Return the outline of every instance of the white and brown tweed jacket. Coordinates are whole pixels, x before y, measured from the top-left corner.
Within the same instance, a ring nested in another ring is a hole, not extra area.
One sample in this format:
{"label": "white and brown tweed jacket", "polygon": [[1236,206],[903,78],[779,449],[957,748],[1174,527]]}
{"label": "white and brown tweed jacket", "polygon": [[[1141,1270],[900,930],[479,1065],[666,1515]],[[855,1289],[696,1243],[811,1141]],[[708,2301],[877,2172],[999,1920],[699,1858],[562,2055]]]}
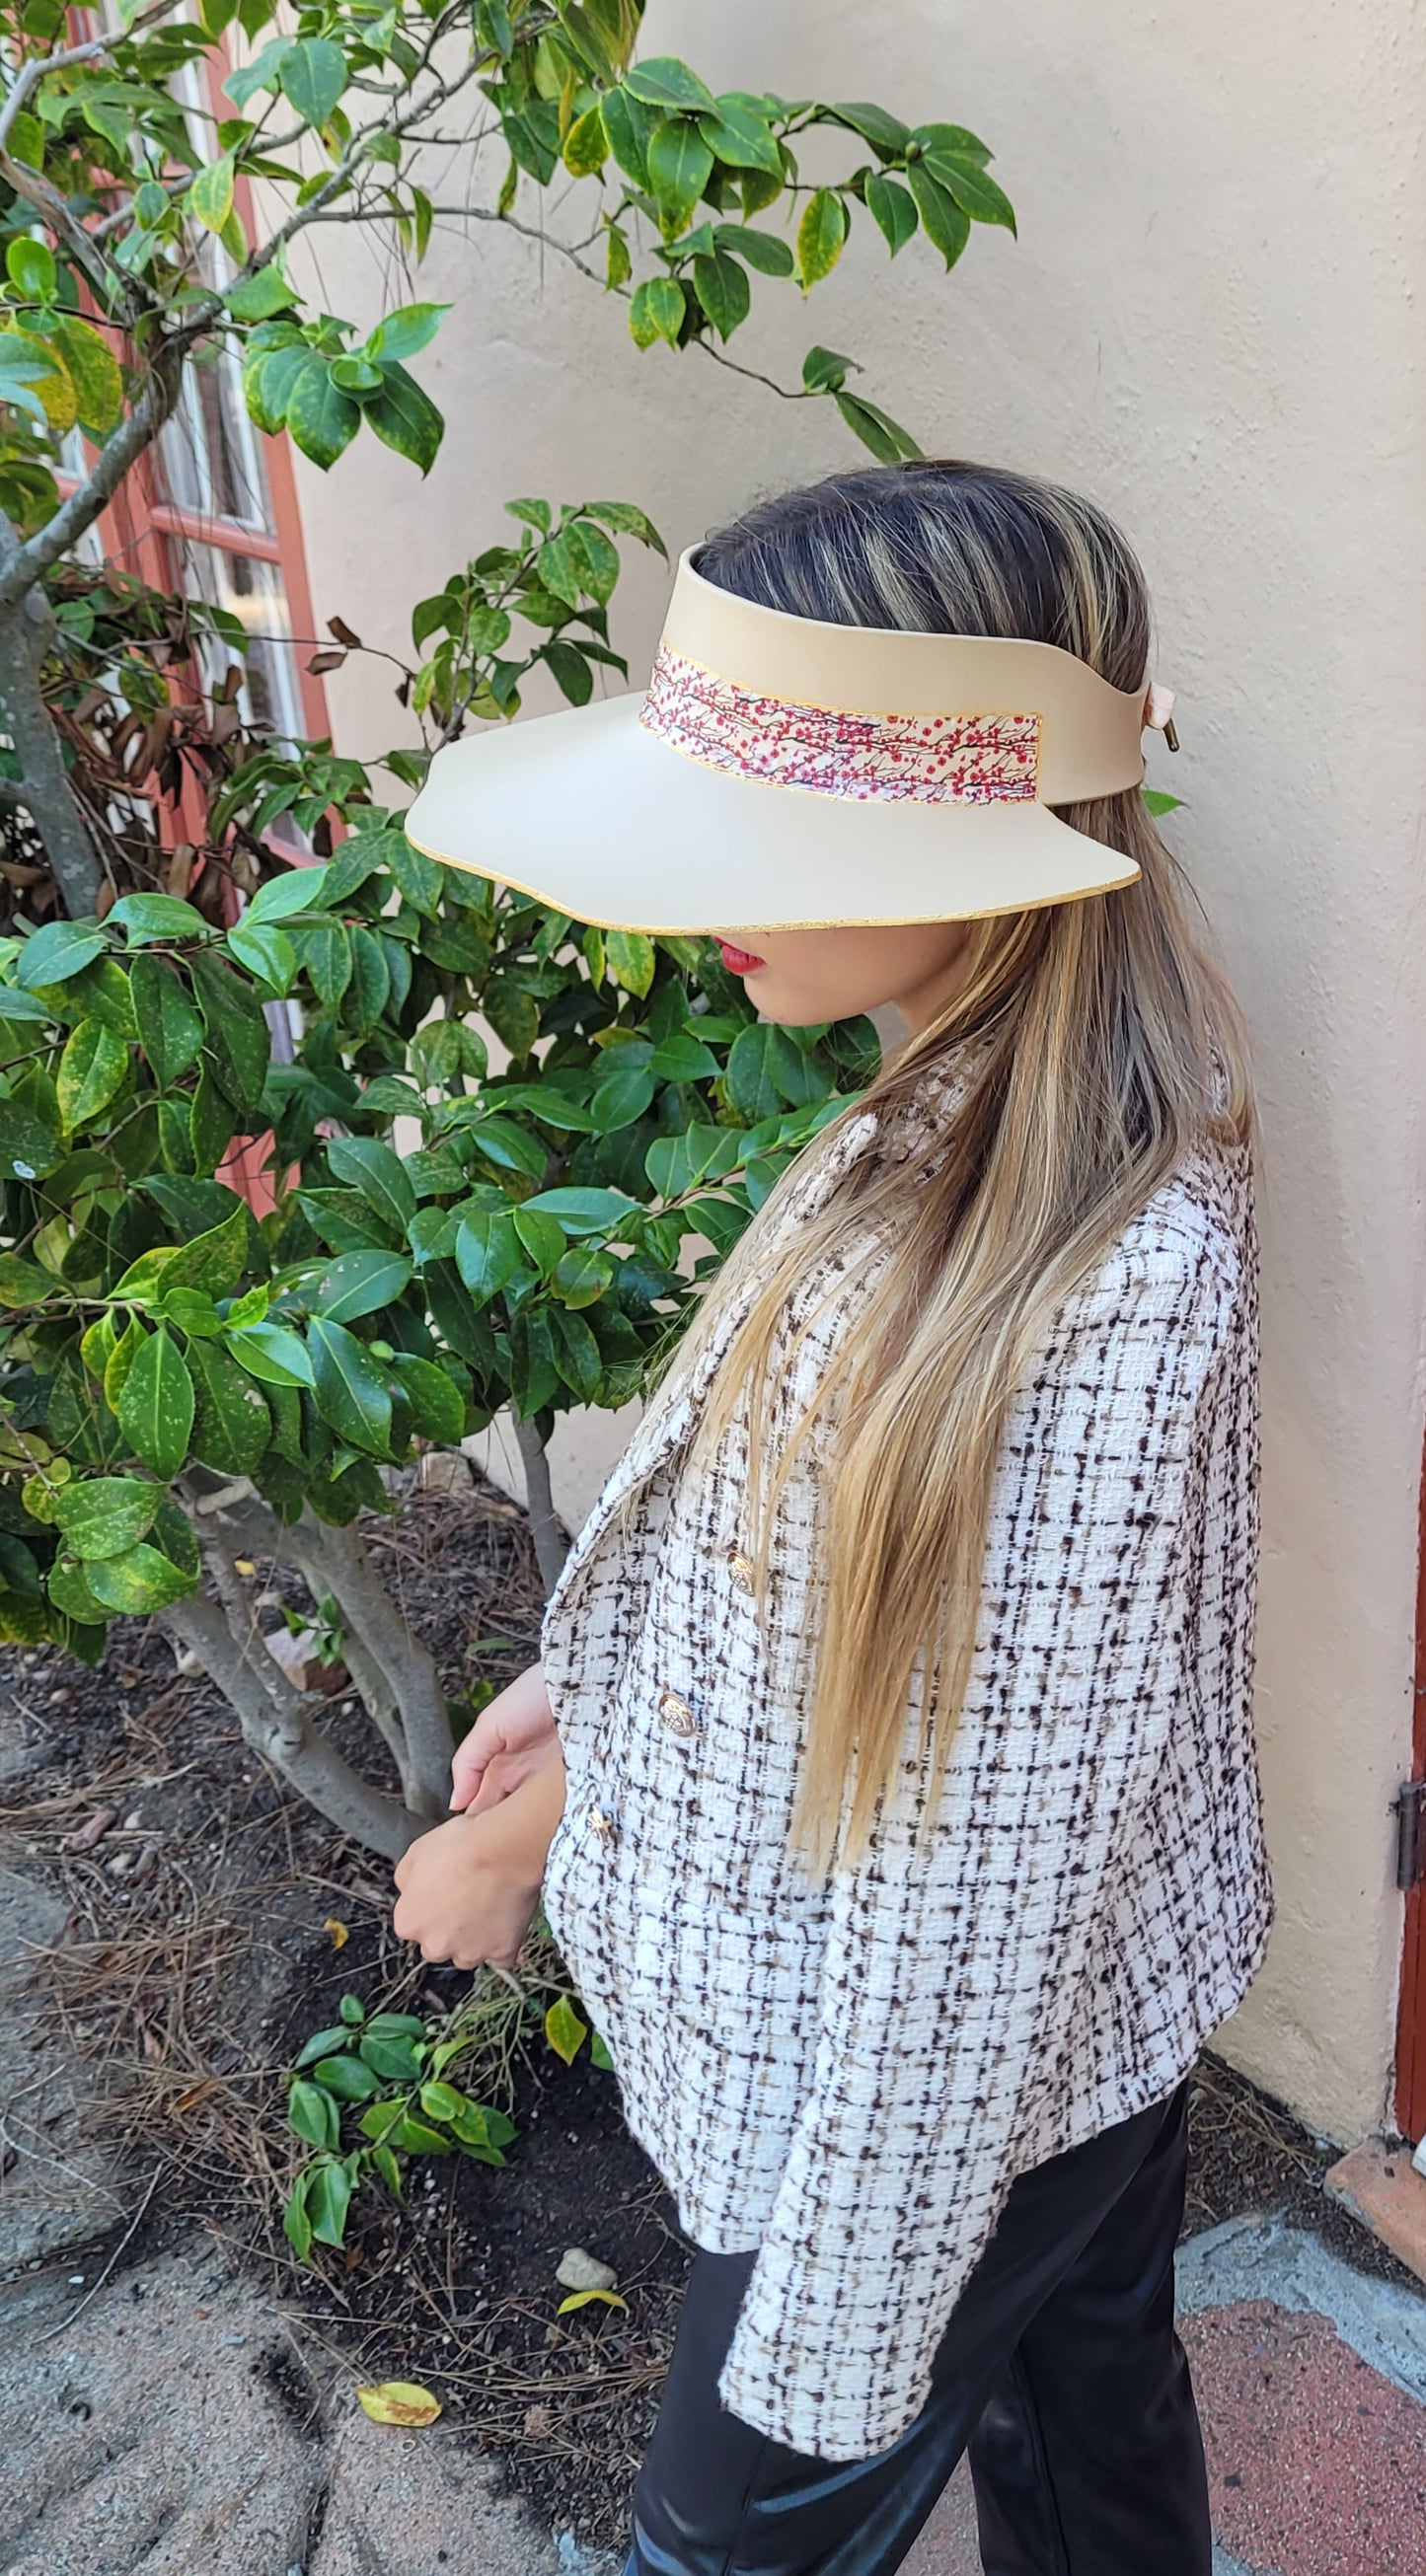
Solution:
{"label": "white and brown tweed jacket", "polygon": [[[1250,1723],[1257,1516],[1256,1257],[1247,1155],[1204,1142],[1068,1304],[1012,1407],[993,1504],[975,1664],[949,1767],[937,1783],[924,1774],[909,1721],[903,1774],[864,1862],[813,1884],[785,1849],[803,1738],[799,1645],[817,1619],[817,1443],[791,1483],[774,1535],[767,1634],[746,1589],[745,1428],[736,1424],[709,1471],[687,1473],[688,1441],[735,1316],[689,1376],[656,1396],[575,1545],[547,1609],[542,1650],[570,1784],[544,1887],[551,1925],[616,2065],[629,2124],[666,2180],[696,2244],[758,2255],[719,2386],[732,2413],[801,2452],[850,2461],[889,2445],[921,2409],[938,2340],[1016,2175],[1168,2095],[1254,1975],[1272,1918]],[[804,1156],[783,1220],[794,1224],[862,1153],[928,1158],[944,1125],[945,1092],[926,1094],[924,1120],[883,1132],[868,1112],[840,1124]],[[853,1299],[806,1337],[794,1376],[826,1364],[826,1334],[846,1328]],[[934,1831],[918,1850],[914,1828],[928,1796],[936,1799]]]}

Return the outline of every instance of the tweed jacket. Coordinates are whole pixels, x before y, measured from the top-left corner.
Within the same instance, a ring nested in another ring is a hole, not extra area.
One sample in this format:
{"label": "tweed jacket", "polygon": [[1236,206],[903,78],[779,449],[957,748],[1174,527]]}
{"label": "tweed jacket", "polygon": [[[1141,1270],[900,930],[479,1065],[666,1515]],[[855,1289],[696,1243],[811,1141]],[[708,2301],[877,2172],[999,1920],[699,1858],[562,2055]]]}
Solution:
{"label": "tweed jacket", "polygon": [[[1017,2174],[1169,2095],[1254,1975],[1272,1918],[1250,1723],[1257,1518],[1256,1257],[1247,1155],[1205,1139],[1068,1302],[1013,1401],[994,1488],[975,1663],[949,1762],[929,1778],[909,1714],[903,1765],[864,1859],[815,1881],[786,1849],[804,1735],[803,1646],[819,1618],[818,1495],[830,1453],[813,1437],[769,1539],[769,1610],[760,1623],[747,1587],[746,1421],[735,1421],[710,1466],[689,1472],[688,1441],[739,1312],[650,1405],[565,1564],[543,1623],[544,1670],[569,1772],[566,1808],[549,1855],[544,1902],[556,1938],[613,2057],[629,2124],[667,2183],[697,2245],[757,2256],[719,2386],[733,2414],[800,2452],[851,2461],[892,2444],[923,2406],[936,2345]],[[853,1114],[806,1151],[780,1214],[787,1225],[821,1205],[860,1154],[894,1154],[915,1178],[945,1131],[946,1095],[932,1084],[899,1124]],[[856,1308],[851,1286],[802,1340],[778,1403],[791,1417]],[[809,1279],[789,1313],[789,1336],[829,1283]]]}

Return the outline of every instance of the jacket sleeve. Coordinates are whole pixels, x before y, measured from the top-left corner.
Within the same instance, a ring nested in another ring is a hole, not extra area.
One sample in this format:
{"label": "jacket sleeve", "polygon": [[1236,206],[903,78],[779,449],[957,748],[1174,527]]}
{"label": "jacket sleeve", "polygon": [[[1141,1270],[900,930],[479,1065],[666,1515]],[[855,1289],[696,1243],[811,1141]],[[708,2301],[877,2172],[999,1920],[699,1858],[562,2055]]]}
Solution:
{"label": "jacket sleeve", "polygon": [[837,2461],[859,2458],[893,2443],[924,2405],[937,2344],[1017,2173],[1037,2161],[1036,2120],[1062,2079],[1115,1848],[1131,1834],[1181,1703],[1189,1598],[1182,1560],[1192,1549],[1202,1446],[1197,1435],[1235,1294],[1220,1242],[1121,1250],[1063,1312],[1051,1347],[1012,1407],[992,1505],[988,1583],[970,1688],[928,1842],[917,1850],[914,1825],[929,1790],[909,1726],[901,1779],[864,1861],[834,1878],[814,2074],[719,2381],[724,2404],[744,2422],[799,2451]]}

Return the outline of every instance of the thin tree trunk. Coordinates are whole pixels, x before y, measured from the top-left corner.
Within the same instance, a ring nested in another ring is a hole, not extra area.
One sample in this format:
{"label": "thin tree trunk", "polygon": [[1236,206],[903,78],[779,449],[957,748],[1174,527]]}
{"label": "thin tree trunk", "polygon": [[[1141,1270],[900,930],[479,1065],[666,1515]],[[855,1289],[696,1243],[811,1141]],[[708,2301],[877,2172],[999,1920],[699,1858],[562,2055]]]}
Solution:
{"label": "thin tree trunk", "polygon": [[434,1821],[448,1814],[453,1741],[446,1698],[433,1657],[408,1628],[373,1567],[361,1535],[354,1527],[334,1528],[305,1517],[284,1533],[288,1552],[300,1566],[315,1594],[319,1586],[331,1591],[358,1638],[384,1676],[400,1715],[407,1757],[402,1773],[408,1805]]}
{"label": "thin tree trunk", "polygon": [[[39,673],[53,623],[42,593],[32,590],[14,605],[0,607],[0,698],[21,773],[8,800],[23,804],[31,816],[70,918],[94,912],[103,878],[98,856],[66,769],[59,736],[42,698]],[[0,515],[0,563],[14,558],[16,541],[8,522]]]}
{"label": "thin tree trunk", "polygon": [[525,1474],[527,1505],[537,1560],[546,1595],[552,1590],[569,1550],[570,1538],[553,1504],[547,1450],[533,1419],[516,1421],[516,1434]]}
{"label": "thin tree trunk", "polygon": [[244,1739],[309,1803],[342,1831],[395,1861],[424,1828],[422,1820],[363,1782],[313,1725],[303,1700],[273,1667],[280,1688],[275,1694],[217,1604],[200,1595],[169,1606],[159,1616],[171,1635],[194,1654],[238,1715]]}

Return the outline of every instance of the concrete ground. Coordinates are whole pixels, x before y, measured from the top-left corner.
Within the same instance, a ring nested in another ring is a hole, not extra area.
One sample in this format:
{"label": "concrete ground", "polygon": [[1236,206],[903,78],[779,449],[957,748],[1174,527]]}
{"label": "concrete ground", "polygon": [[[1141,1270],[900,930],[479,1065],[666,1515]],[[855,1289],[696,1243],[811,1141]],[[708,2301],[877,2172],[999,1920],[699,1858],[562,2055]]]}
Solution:
{"label": "concrete ground", "polygon": [[[1216,2539],[1215,2576],[1419,2576],[1426,2563],[1426,2294],[1358,2273],[1305,2233],[1270,2220],[1237,2220],[1189,2242],[1179,2257],[1180,2325],[1194,2370],[1207,2447]],[[907,2564],[907,2576],[981,2576],[969,2482],[960,2473]]]}

